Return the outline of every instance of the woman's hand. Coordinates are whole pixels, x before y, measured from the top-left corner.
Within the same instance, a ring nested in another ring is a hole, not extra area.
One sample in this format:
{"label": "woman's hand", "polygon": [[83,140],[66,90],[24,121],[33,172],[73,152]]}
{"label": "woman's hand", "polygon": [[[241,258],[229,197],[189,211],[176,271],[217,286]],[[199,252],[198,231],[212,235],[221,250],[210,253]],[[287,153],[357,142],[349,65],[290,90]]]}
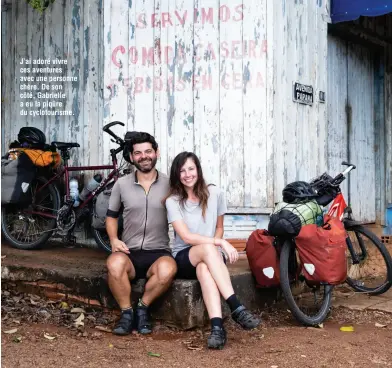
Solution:
{"label": "woman's hand", "polygon": [[115,239],[110,242],[111,243],[112,253],[117,252],[122,252],[126,254],[130,254],[129,250],[125,243],[119,239]]}
{"label": "woman's hand", "polygon": [[228,256],[230,263],[233,263],[237,261],[239,257],[238,251],[233,247],[230,243],[223,239],[216,239],[215,242],[216,245],[220,245],[225,252]]}

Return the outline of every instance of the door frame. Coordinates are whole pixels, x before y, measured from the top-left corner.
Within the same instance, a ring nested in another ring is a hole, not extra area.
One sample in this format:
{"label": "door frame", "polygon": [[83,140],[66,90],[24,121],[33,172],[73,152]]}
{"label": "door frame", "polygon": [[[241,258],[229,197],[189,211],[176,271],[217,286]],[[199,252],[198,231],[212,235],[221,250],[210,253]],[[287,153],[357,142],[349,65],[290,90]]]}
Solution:
{"label": "door frame", "polygon": [[[387,205],[386,189],[386,163],[387,165],[385,132],[387,122],[385,118],[386,101],[385,100],[385,66],[386,48],[388,43],[383,37],[369,33],[353,22],[347,22],[336,24],[328,24],[328,34],[339,38],[345,42],[349,42],[363,46],[369,49],[374,53],[374,108],[373,112],[374,116],[374,140],[379,143],[375,147],[375,172],[376,176],[375,191],[375,198],[376,224],[381,225],[385,225],[385,213]],[[349,158],[350,156],[350,146],[348,137],[347,146],[347,152]],[[350,120],[350,112],[346,111],[346,119]],[[346,125],[350,125],[349,120]],[[348,178],[349,188],[350,183]]]}

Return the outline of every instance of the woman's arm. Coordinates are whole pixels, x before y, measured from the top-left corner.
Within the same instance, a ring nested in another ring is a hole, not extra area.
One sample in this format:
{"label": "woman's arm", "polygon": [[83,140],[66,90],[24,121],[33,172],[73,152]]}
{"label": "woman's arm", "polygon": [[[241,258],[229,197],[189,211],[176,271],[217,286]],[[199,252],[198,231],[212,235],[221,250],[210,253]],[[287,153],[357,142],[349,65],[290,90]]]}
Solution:
{"label": "woman's arm", "polygon": [[177,220],[171,223],[175,231],[181,238],[184,242],[190,245],[208,244],[212,244],[219,245],[222,240],[222,239],[215,238],[203,236],[195,233],[191,233],[188,228],[184,220]]}
{"label": "woman's arm", "polygon": [[224,230],[224,215],[222,215],[217,217],[217,222],[216,229],[214,237],[217,238],[223,238]]}

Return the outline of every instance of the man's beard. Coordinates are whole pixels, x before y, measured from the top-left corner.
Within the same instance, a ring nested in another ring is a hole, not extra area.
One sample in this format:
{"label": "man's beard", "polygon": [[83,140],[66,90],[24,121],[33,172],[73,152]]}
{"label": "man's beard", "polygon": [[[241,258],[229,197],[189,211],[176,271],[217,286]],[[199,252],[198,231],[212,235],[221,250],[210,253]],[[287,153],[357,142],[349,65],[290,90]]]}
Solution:
{"label": "man's beard", "polygon": [[[134,161],[134,164],[136,168],[140,171],[144,173],[148,173],[152,171],[154,169],[157,162],[157,157],[153,158],[155,159],[145,159],[138,162]],[[146,161],[150,163],[150,165],[146,166],[141,166],[140,164],[144,162],[145,161]]]}

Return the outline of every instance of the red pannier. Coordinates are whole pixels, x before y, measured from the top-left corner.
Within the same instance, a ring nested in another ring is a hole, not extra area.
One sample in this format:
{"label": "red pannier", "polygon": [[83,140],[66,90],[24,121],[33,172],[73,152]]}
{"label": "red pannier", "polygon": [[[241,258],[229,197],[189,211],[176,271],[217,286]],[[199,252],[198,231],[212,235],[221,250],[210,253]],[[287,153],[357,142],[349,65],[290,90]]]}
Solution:
{"label": "red pannier", "polygon": [[336,218],[332,218],[324,226],[320,227],[314,224],[304,225],[301,230],[295,241],[302,267],[302,272],[304,276],[308,281],[318,283],[323,282],[331,284],[338,284],[342,283],[346,280],[347,274],[346,243],[346,239],[347,235],[343,223]]}
{"label": "red pannier", "polygon": [[274,243],[274,237],[269,235],[269,233],[265,230],[254,230],[247,241],[246,248],[246,252],[250,267],[253,274],[256,279],[257,287],[275,287],[280,285],[279,264],[279,259]]}

